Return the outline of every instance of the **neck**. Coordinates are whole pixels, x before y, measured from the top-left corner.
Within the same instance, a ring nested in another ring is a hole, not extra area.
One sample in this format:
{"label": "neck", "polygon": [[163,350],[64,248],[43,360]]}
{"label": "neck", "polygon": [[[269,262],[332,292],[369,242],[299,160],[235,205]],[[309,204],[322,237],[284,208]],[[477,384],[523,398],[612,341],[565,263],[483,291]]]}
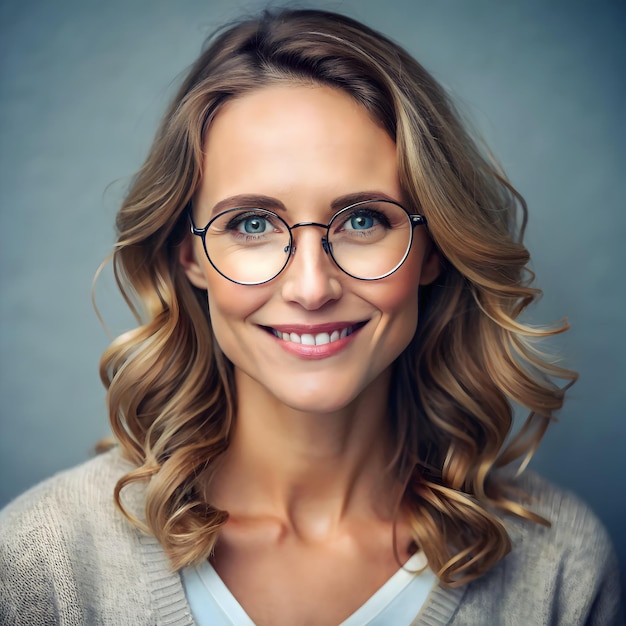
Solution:
{"label": "neck", "polygon": [[387,404],[388,373],[376,380],[352,403],[338,411],[321,414],[300,411],[286,406],[266,394],[265,390],[244,374],[237,371],[238,412],[229,448],[209,489],[210,502],[234,515],[276,517],[300,535],[317,535],[330,532],[348,517],[373,514],[380,519],[391,519],[398,494],[395,483],[387,466],[390,456]]}

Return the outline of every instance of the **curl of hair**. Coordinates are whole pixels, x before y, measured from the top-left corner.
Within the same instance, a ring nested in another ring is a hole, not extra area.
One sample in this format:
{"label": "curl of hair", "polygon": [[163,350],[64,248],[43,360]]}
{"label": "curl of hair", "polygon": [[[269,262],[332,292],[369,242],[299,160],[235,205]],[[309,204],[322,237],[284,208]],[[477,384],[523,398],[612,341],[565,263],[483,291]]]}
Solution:
{"label": "curl of hair", "polygon": [[[393,467],[406,486],[402,503],[410,518],[415,541],[442,582],[454,587],[482,575],[509,551],[511,545],[499,515],[506,513],[548,524],[516,501],[493,470],[520,459],[524,468],[563,399],[564,391],[552,381],[557,377],[573,383],[576,374],[553,364],[533,346],[534,339],[564,331],[565,325],[547,329],[529,328],[516,319],[539,295],[527,266],[529,255],[521,241],[526,219],[526,203],[468,135],[442,88],[408,53],[382,35],[346,17],[322,11],[283,11],[234,25],[214,36],[187,76],[167,112],[146,161],[136,177],[116,220],[118,239],[113,255],[115,277],[140,326],[116,339],[101,357],[101,377],[105,384],[112,427],[125,455],[138,467],[118,481],[115,500],[132,522],[157,537],[177,569],[209,557],[227,514],[202,499],[201,484],[210,479],[220,455],[226,450],[237,406],[231,365],[221,352],[212,333],[205,293],[191,286],[179,265],[177,249],[187,229],[186,208],[198,186],[203,166],[202,145],[211,120],[224,102],[266,85],[284,82],[327,85],[344,91],[360,103],[396,142],[401,183],[408,204],[427,216],[429,232],[443,259],[441,278],[420,292],[420,323],[411,343],[396,361],[390,396],[393,429],[397,444]],[[120,490],[133,482],[147,482],[145,519],[125,511]],[[507,443],[512,427],[512,401],[531,411],[519,433]]]}

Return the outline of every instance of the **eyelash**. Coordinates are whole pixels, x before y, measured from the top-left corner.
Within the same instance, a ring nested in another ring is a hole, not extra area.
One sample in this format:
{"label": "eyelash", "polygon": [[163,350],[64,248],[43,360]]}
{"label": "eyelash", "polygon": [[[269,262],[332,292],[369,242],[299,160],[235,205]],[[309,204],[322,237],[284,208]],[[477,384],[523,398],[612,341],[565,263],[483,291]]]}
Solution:
{"label": "eyelash", "polygon": [[[349,221],[354,218],[364,217],[367,218],[371,218],[384,228],[390,228],[390,223],[386,215],[382,212],[372,209],[362,208],[358,208],[346,216],[340,224],[341,229]],[[365,231],[363,231],[362,235],[366,235]],[[355,229],[356,232],[359,232]]]}
{"label": "eyelash", "polygon": [[[271,229],[280,230],[282,222],[275,224],[272,220],[272,215],[252,209],[249,211],[245,211],[233,217],[225,226],[225,230],[232,233],[236,237],[244,239],[244,241],[255,241],[261,236],[268,234],[270,232],[254,233],[247,233],[240,230],[241,225],[247,220],[251,218],[257,218],[264,221]],[[345,224],[355,218],[371,218],[375,222],[372,227],[364,230],[354,229],[345,229],[351,231],[352,236],[366,237],[372,234],[372,230],[378,226],[387,229],[391,228],[391,224],[384,212],[369,208],[363,207],[358,208],[342,217],[341,221],[334,228],[335,232],[344,229]]]}
{"label": "eyelash", "polygon": [[[251,210],[251,211],[239,214],[231,219],[226,226],[226,230],[231,231],[235,231],[239,232],[238,227],[246,220],[250,218],[258,218],[264,221],[269,224],[274,228],[277,226],[271,222],[271,216],[265,213],[261,213]],[[245,233],[239,233],[243,235],[247,233]]]}

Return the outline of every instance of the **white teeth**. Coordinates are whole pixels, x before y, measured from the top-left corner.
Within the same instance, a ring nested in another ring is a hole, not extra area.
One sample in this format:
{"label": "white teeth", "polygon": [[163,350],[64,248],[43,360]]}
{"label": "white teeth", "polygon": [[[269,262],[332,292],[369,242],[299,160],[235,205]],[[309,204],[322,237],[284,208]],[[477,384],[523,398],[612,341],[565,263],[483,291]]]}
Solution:
{"label": "white teeth", "polygon": [[315,345],[324,345],[330,343],[330,335],[327,333],[321,333],[315,336]]}
{"label": "white teeth", "polygon": [[273,334],[278,338],[288,342],[300,343],[304,345],[323,345],[337,341],[346,337],[351,334],[353,330],[351,326],[343,329],[340,331],[335,329],[332,333],[324,332],[316,334],[305,333],[301,335],[293,332],[290,333],[273,330]]}

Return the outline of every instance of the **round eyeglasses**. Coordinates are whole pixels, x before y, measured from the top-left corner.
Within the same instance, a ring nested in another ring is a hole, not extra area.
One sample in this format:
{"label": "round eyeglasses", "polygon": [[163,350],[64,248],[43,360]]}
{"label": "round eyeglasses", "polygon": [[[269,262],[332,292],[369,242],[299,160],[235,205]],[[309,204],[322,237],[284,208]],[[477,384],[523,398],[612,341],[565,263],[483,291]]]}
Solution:
{"label": "round eyeglasses", "polygon": [[377,280],[387,277],[398,269],[407,258],[412,244],[414,227],[426,224],[424,215],[410,214],[398,203],[388,200],[365,200],[350,205],[338,211],[327,224],[312,222],[302,222],[289,226],[277,213],[261,208],[235,208],[219,213],[203,228],[196,228],[189,205],[189,217],[192,233],[201,238],[207,258],[217,272],[232,282],[243,285],[259,285],[270,281],[279,275],[287,265],[291,256],[295,253],[294,232],[298,227],[313,226],[324,230],[321,240],[322,247],[338,268],[351,277],[361,280]]}

